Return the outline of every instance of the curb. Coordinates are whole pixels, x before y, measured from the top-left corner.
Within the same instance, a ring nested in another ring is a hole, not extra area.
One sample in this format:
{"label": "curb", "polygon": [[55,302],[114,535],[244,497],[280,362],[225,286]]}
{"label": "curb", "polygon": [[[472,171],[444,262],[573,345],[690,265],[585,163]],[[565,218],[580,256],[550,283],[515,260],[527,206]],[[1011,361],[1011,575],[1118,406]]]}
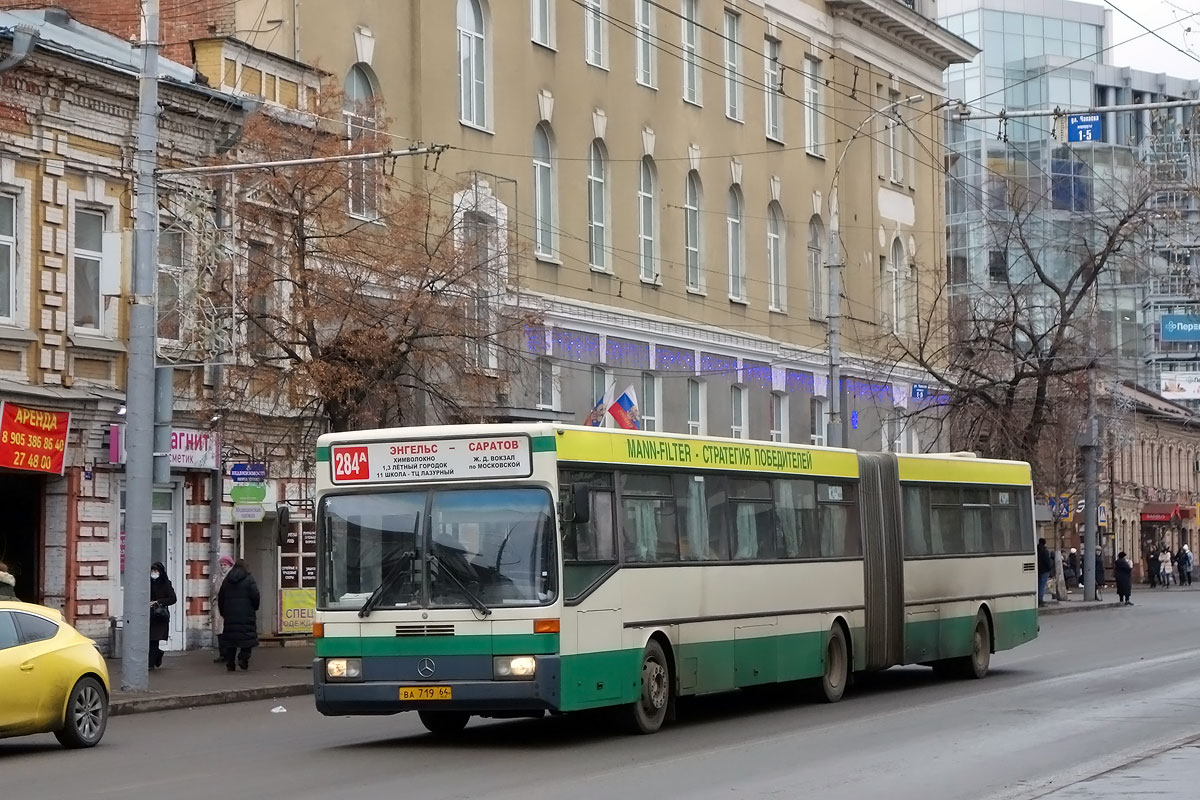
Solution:
{"label": "curb", "polygon": [[110,705],[110,715],[114,716],[245,702],[286,697],[308,695],[312,693],[313,687],[311,682],[241,689],[233,689],[216,692],[176,695],[120,698],[112,701]]}
{"label": "curb", "polygon": [[1115,600],[1110,601],[1060,601],[1057,605],[1038,608],[1038,616],[1049,616],[1103,609],[1120,607],[1121,603]]}

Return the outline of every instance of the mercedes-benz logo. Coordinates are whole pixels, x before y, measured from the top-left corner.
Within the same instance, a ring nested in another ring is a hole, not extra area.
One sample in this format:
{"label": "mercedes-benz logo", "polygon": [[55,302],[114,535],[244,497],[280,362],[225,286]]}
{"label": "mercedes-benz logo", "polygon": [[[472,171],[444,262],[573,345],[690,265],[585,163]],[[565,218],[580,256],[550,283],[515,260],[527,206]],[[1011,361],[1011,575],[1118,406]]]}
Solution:
{"label": "mercedes-benz logo", "polygon": [[436,668],[436,664],[432,658],[421,658],[417,665],[417,671],[419,675],[424,678],[429,678],[434,675]]}

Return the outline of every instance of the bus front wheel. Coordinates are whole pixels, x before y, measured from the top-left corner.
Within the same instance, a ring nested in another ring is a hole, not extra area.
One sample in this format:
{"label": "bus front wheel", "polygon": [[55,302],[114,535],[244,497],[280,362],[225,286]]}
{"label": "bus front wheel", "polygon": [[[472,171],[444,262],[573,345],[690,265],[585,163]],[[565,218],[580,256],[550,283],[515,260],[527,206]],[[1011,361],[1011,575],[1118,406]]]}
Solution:
{"label": "bus front wheel", "polygon": [[422,723],[428,731],[436,736],[452,736],[461,732],[466,726],[470,718],[469,713],[454,711],[434,711],[420,710],[418,715]]}
{"label": "bus front wheel", "polygon": [[671,684],[670,663],[660,643],[652,638],[646,645],[641,662],[640,675],[640,692],[637,700],[628,707],[628,721],[631,732],[639,734],[651,734],[658,731],[667,717],[671,700]]}
{"label": "bus front wheel", "polygon": [[836,703],[842,699],[850,677],[850,665],[849,648],[845,632],[840,624],[835,624],[831,628],[826,641],[824,662],[824,673],[819,681],[819,698],[825,702]]}

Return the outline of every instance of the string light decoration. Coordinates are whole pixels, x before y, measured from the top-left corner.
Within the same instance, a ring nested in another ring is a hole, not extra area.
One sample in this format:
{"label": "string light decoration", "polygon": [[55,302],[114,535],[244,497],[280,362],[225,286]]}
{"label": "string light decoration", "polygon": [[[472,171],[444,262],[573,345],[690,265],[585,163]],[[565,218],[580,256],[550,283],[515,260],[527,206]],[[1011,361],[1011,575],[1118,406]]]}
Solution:
{"label": "string light decoration", "polygon": [[679,349],[660,345],[656,347],[656,368],[661,371],[678,372],[686,372],[692,374],[696,372],[695,352],[691,350]]}

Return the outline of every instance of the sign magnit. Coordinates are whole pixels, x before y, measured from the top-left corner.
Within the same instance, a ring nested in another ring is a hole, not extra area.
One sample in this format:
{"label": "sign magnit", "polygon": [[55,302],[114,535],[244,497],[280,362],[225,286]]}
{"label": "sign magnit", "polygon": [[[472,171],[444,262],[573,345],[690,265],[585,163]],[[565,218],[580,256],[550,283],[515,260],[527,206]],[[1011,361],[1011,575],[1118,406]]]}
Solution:
{"label": "sign magnit", "polygon": [[1182,342],[1187,341],[1191,342],[1200,341],[1200,316],[1180,314],[1176,315],[1164,315],[1160,322],[1160,337],[1162,341]]}
{"label": "sign magnit", "polygon": [[409,481],[428,481],[453,479],[527,477],[532,474],[532,458],[529,438],[525,436],[510,436],[416,441],[377,442],[332,446],[330,455],[333,483],[338,484]]}

